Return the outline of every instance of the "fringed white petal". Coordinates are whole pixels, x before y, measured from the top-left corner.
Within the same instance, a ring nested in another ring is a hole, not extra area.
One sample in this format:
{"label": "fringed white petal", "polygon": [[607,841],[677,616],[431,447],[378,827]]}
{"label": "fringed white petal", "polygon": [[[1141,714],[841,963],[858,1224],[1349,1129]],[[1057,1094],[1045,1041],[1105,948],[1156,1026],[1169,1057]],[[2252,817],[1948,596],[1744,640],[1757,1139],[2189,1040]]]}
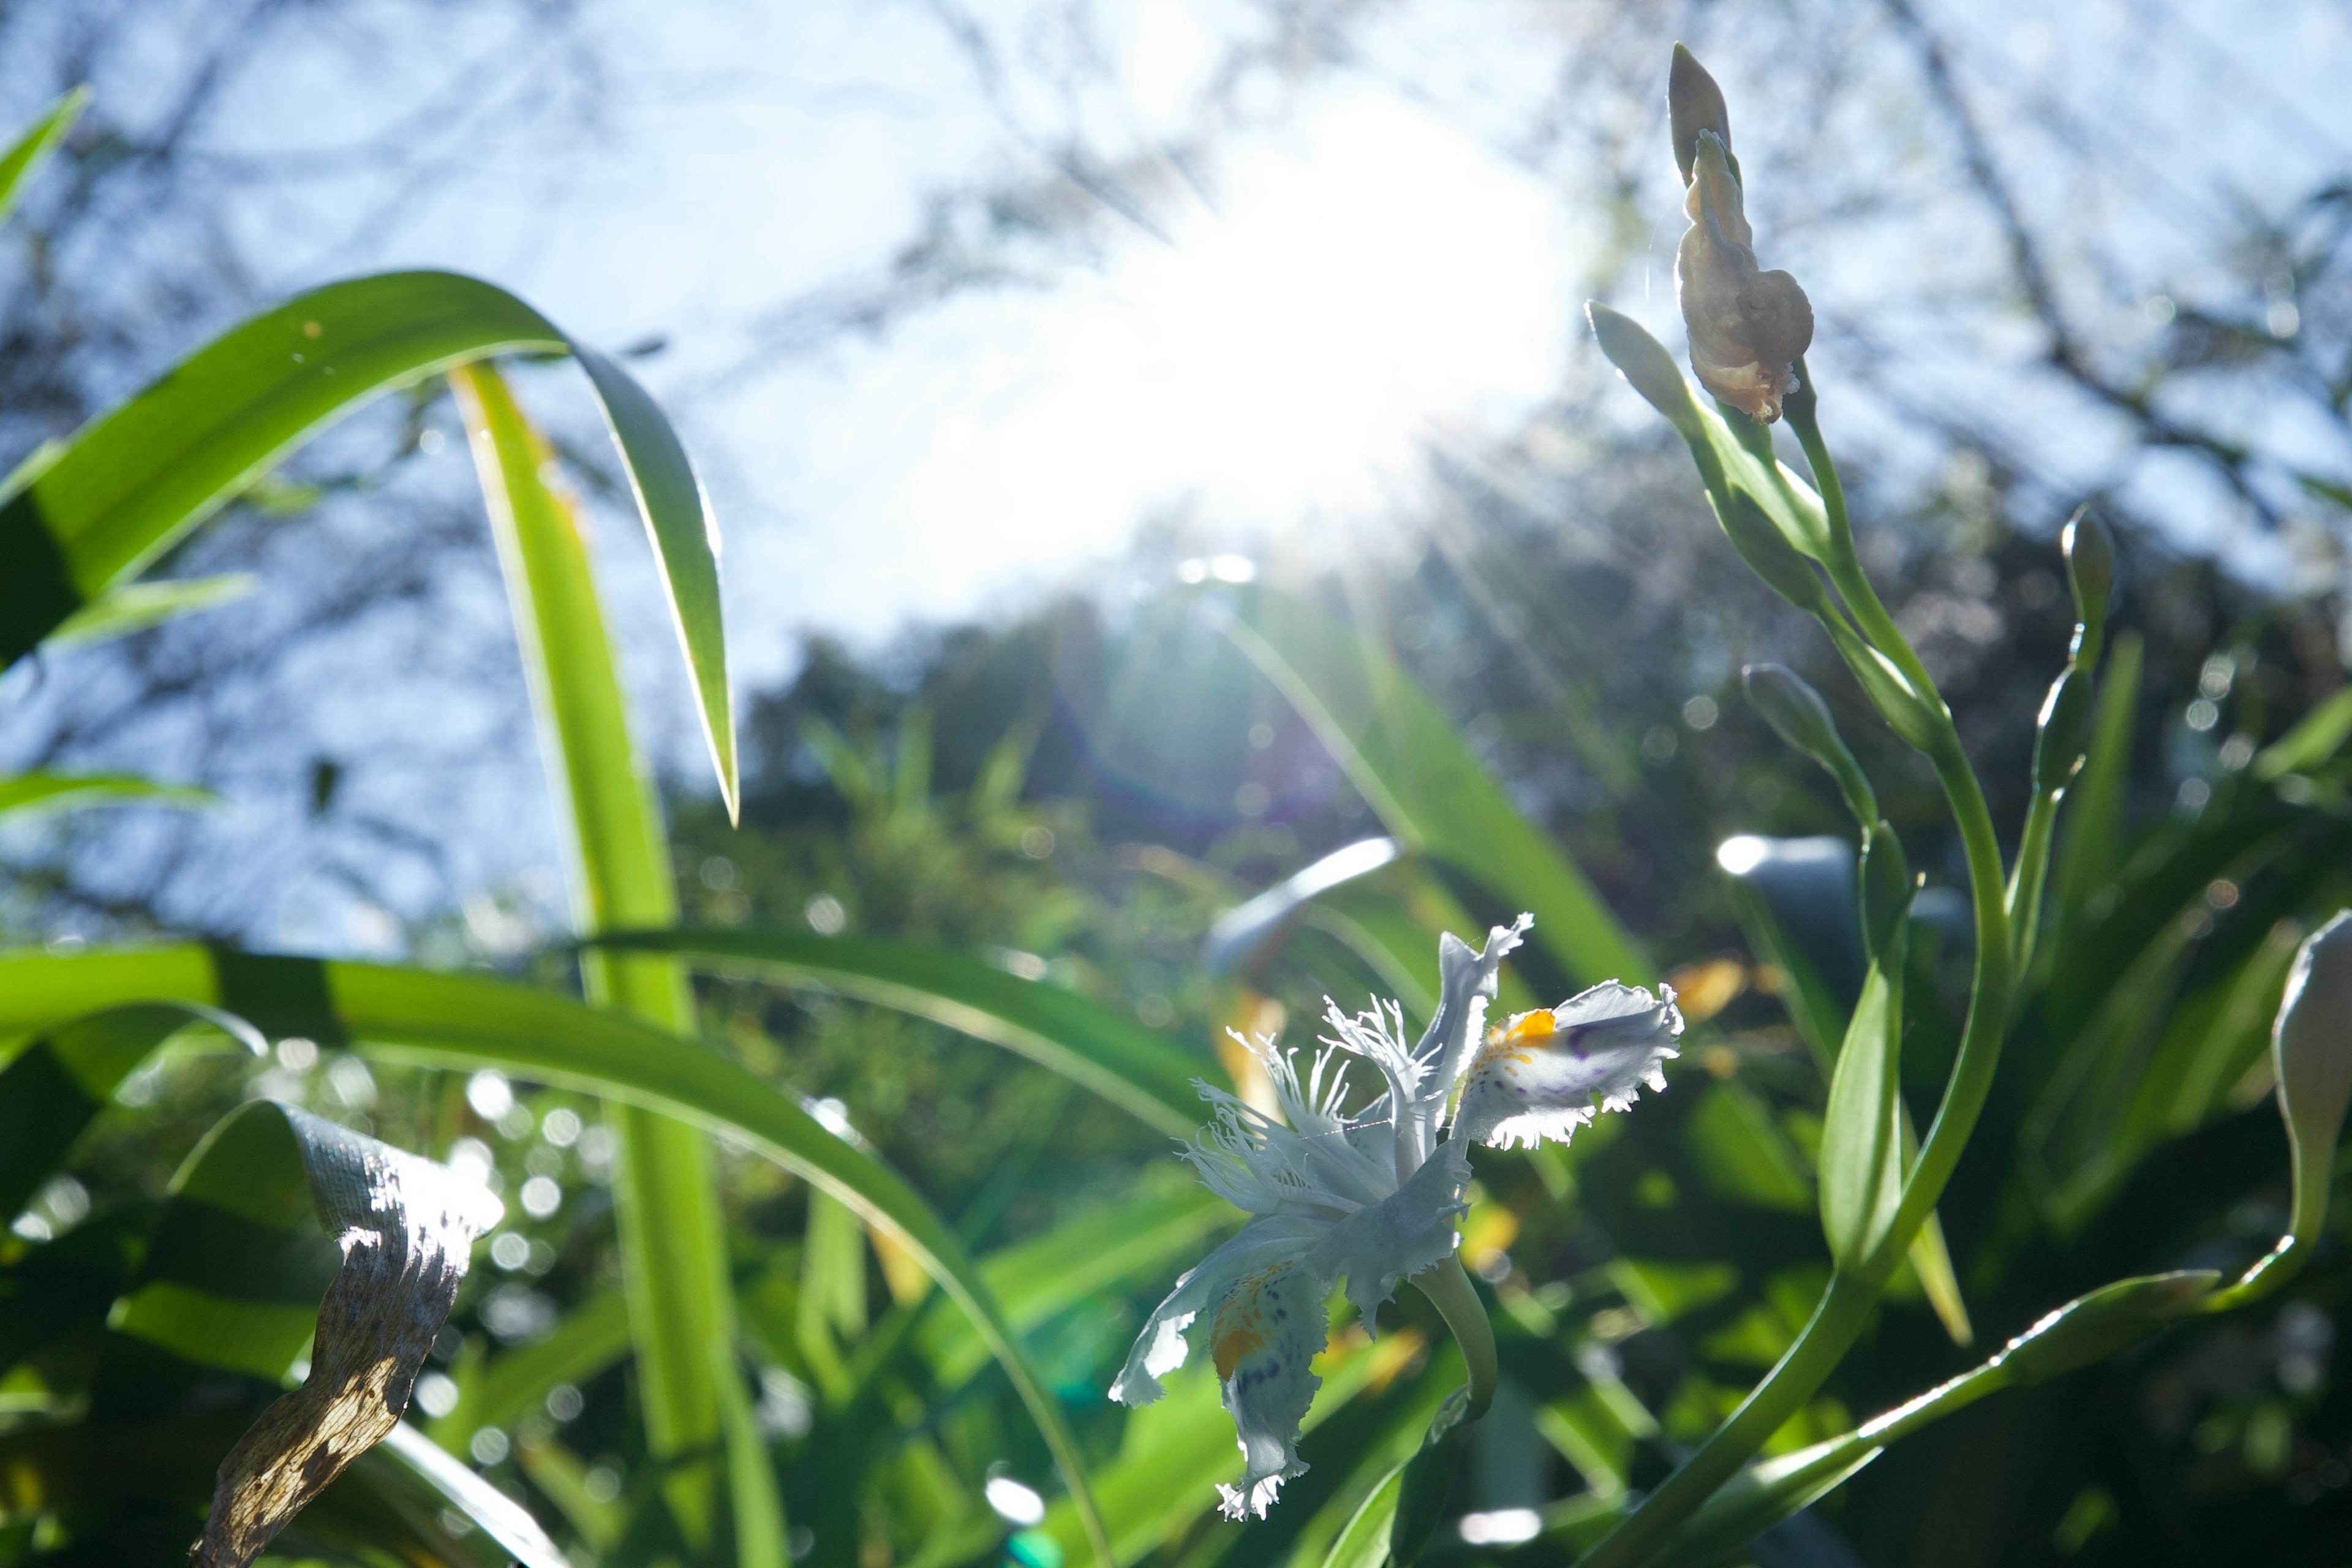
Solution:
{"label": "fringed white petal", "polygon": [[1311,1361],[1326,1345],[1328,1321],[1323,1305],[1328,1284],[1310,1265],[1294,1261],[1276,1265],[1236,1281],[1221,1301],[1212,1321],[1210,1342],[1226,1409],[1234,1421],[1245,1464],[1238,1485],[1220,1486],[1225,1516],[1238,1521],[1249,1513],[1264,1518],[1282,1482],[1304,1473],[1309,1468],[1298,1458],[1296,1447],[1300,1426],[1321,1379],[1309,1369]]}
{"label": "fringed white petal", "polygon": [[1684,1028],[1671,987],[1661,986],[1658,994],[1611,980],[1580,994],[1553,1010],[1523,1015],[1507,1022],[1473,1062],[1457,1112],[1453,1137],[1502,1148],[1549,1140],[1563,1142],[1598,1112],[1627,1110],[1643,1088],[1664,1089],[1663,1061],[1677,1055],[1674,1043]]}
{"label": "fringed white petal", "polygon": [[1326,1278],[1345,1277],[1347,1292],[1368,1331],[1376,1329],[1376,1309],[1391,1298],[1399,1281],[1450,1257],[1458,1243],[1457,1223],[1467,1205],[1463,1194],[1469,1177],[1465,1140],[1446,1140],[1400,1190],[1379,1204],[1360,1208],[1328,1228],[1311,1257]]}
{"label": "fringed white petal", "polygon": [[1184,1154],[1208,1187],[1237,1206],[1255,1214],[1319,1210],[1335,1215],[1348,1208],[1380,1200],[1397,1184],[1386,1153],[1373,1153],[1344,1123],[1338,1110],[1344,1093],[1344,1064],[1332,1071],[1329,1051],[1318,1053],[1303,1085],[1296,1071],[1294,1056],[1261,1040],[1244,1042],[1267,1068],[1286,1121],[1271,1117],[1225,1090],[1195,1080],[1202,1097],[1211,1103],[1213,1119]]}
{"label": "fringed white petal", "polygon": [[1504,957],[1518,947],[1534,921],[1531,914],[1524,913],[1508,927],[1492,927],[1484,949],[1474,950],[1449,931],[1440,938],[1441,994],[1439,1008],[1412,1054],[1423,1069],[1424,1095],[1441,1100],[1450,1097],[1483,1034],[1487,1003],[1496,994],[1498,969]]}
{"label": "fringed white petal", "polygon": [[1129,1405],[1145,1405],[1161,1397],[1161,1377],[1184,1364],[1190,1352],[1185,1331],[1200,1314],[1218,1307],[1240,1282],[1304,1258],[1328,1227],[1315,1221],[1289,1215],[1255,1218],[1181,1279],[1147,1321],[1109,1394],[1113,1399]]}

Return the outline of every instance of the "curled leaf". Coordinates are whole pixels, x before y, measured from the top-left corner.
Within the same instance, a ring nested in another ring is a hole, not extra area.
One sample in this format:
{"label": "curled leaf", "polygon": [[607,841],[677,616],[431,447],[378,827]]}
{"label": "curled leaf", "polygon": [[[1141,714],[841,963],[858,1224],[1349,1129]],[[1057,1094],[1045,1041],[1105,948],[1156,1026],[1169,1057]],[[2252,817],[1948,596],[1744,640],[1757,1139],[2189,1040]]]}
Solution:
{"label": "curled leaf", "polygon": [[244,1568],[336,1475],[396,1427],[421,1365],[449,1312],[478,1234],[498,1219],[496,1201],[439,1166],[290,1108],[260,1101],[231,1118],[279,1117],[298,1147],[319,1223],[341,1248],[343,1260],[320,1305],[309,1373],[302,1384],[270,1405],[222,1460],[205,1531],[190,1560],[198,1568]]}

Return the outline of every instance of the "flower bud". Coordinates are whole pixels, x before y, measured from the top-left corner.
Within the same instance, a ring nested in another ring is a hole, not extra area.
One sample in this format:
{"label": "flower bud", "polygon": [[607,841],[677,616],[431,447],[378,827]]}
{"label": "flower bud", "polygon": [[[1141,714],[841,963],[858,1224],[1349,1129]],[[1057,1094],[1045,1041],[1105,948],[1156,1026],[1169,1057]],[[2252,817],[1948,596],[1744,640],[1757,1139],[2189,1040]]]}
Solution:
{"label": "flower bud", "polygon": [[[1731,139],[1726,101],[1718,84],[1685,46],[1677,42],[1673,52],[1669,80],[1668,101],[1672,144],[1677,166],[1685,186],[1693,181],[1699,131],[1711,131],[1722,143],[1728,157]],[[1738,168],[1734,161],[1730,165],[1736,178]]]}
{"label": "flower bud", "polygon": [[2054,681],[2040,711],[2032,769],[2032,787],[2037,794],[2053,794],[2068,786],[2081,768],[2088,744],[2092,720],[2090,678],[2080,667],[2070,665]]}
{"label": "flower bud", "polygon": [[1694,221],[1681,241],[1676,262],[1677,290],[1689,335],[1691,363],[1700,381],[1714,395],[1763,425],[1780,418],[1782,398],[1798,386],[1792,365],[1811,343],[1814,326],[1810,302],[1793,277],[1784,271],[1760,272],[1755,255],[1741,188],[1732,172],[1725,144],[1712,129],[1696,131],[1696,150],[1689,205]]}
{"label": "flower bud", "polygon": [[2079,626],[2076,641],[2077,654],[2087,648],[2095,655],[2101,637],[2115,574],[2115,544],[2112,531],[2087,505],[2077,510],[2062,532],[2062,544]]}
{"label": "flower bud", "polygon": [[2119,1280],[2055,1309],[2014,1339],[1993,1360],[2017,1384],[2036,1384],[2084,1366],[2149,1337],[2169,1321],[2195,1310],[2221,1280],[2218,1271],[2200,1268]]}
{"label": "flower bud", "polygon": [[2294,1164],[2294,1234],[2306,1245],[2315,1239],[2325,1212],[2335,1148],[2352,1099],[2352,910],[2341,910],[2303,943],[2291,967],[2273,1031],[2273,1053],[2277,1098],[2287,1126]]}
{"label": "flower bud", "polygon": [[1792,670],[1776,663],[1746,666],[1742,672],[1743,688],[1749,702],[1785,742],[1815,761],[1836,779],[1850,808],[1865,828],[1879,816],[1872,788],[1838,731],[1826,703],[1813,688]]}
{"label": "flower bud", "polygon": [[1756,500],[1743,490],[1728,490],[1727,504],[1717,502],[1717,515],[1726,534],[1739,555],[1771,588],[1797,608],[1819,615],[1828,604],[1821,582],[1812,565],[1790,542]]}
{"label": "flower bud", "polygon": [[1866,949],[1874,957],[1895,951],[1894,943],[1915,897],[1916,887],[1904,850],[1890,824],[1882,819],[1871,826],[1864,844],[1860,872],[1861,914]]}
{"label": "flower bud", "polygon": [[1686,439],[1705,440],[1696,405],[1687,384],[1668,351],[1634,320],[1598,301],[1588,301],[1585,313],[1604,354],[1639,394],[1671,422]]}

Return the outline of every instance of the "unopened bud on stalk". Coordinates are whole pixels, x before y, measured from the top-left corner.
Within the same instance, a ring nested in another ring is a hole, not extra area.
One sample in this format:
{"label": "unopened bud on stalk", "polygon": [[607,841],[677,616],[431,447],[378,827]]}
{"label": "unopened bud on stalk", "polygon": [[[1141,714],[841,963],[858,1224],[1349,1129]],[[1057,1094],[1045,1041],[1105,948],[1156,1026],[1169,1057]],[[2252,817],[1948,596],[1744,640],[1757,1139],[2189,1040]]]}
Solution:
{"label": "unopened bud on stalk", "polygon": [[2062,532],[2062,545],[2078,621],[2075,647],[2078,661],[2095,661],[2102,639],[2106,610],[2115,577],[2115,543],[2111,529],[2086,505],[2077,510]]}
{"label": "unopened bud on stalk", "polygon": [[2054,1310],[2011,1341],[1993,1361],[2018,1384],[2036,1384],[2088,1364],[2145,1339],[2169,1322],[2195,1310],[2221,1280],[2217,1270],[2186,1270],[2116,1281]]}
{"label": "unopened bud on stalk", "polygon": [[2040,712],[2032,770],[2032,787],[2037,794],[2053,794],[2066,787],[2079,772],[2086,751],[2091,727],[2090,678],[2081,668],[2071,665],[2053,681]]}
{"label": "unopened bud on stalk", "polygon": [[[1699,131],[1711,131],[1722,143],[1728,159],[1731,141],[1727,104],[1718,84],[1685,46],[1677,42],[1673,52],[1669,81],[1668,102],[1673,150],[1685,185],[1693,182]],[[1736,179],[1739,171],[1735,159],[1729,164]]]}
{"label": "unopened bud on stalk", "polygon": [[2303,943],[2291,967],[2273,1033],[2273,1052],[2277,1097],[2289,1134],[2294,1164],[2293,1237],[2305,1247],[2315,1240],[2326,1213],[2335,1148],[2352,1100],[2352,909],[2340,911]]}
{"label": "unopened bud on stalk", "polygon": [[1694,221],[1681,241],[1676,262],[1677,289],[1690,339],[1691,363],[1703,386],[1761,425],[1780,418],[1782,397],[1798,387],[1792,365],[1811,342],[1814,319],[1805,292],[1787,271],[1760,272],[1753,249],[1753,233],[1744,215],[1744,197],[1724,142],[1712,129],[1696,131],[1696,148],[1688,207]]}
{"label": "unopened bud on stalk", "polygon": [[1906,856],[1891,825],[1882,819],[1871,826],[1864,840],[1859,875],[1861,893],[1861,917],[1867,951],[1873,957],[1894,951],[1892,943],[1901,922],[1908,913],[1916,889]]}
{"label": "unopened bud on stalk", "polygon": [[1776,663],[1744,666],[1741,681],[1748,700],[1783,741],[1831,773],[1864,831],[1878,816],[1874,793],[1837,730],[1832,714],[1820,693],[1794,671]]}
{"label": "unopened bud on stalk", "polygon": [[1586,314],[1603,353],[1636,391],[1669,420],[1686,439],[1705,440],[1697,408],[1684,377],[1668,351],[1634,320],[1595,300],[1587,303]]}

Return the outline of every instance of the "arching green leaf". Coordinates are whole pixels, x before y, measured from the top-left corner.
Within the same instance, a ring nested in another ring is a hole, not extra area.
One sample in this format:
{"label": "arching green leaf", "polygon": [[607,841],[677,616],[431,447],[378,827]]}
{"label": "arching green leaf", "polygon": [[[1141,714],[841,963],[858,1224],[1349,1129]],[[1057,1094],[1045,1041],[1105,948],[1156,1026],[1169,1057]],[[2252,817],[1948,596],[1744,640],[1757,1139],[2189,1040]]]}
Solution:
{"label": "arching green leaf", "polygon": [[1181,1137],[1193,1131],[1203,1119],[1193,1080],[1207,1063],[1086,997],[951,952],[887,941],[828,937],[782,928],[730,928],[722,931],[620,931],[593,939],[596,948],[677,953],[700,968],[781,984],[823,989],[919,1016],[1029,1057],[1162,1130]]}
{"label": "arching green leaf", "polygon": [[449,272],[384,273],[323,286],[237,325],[16,474],[0,505],[0,566],[12,588],[0,604],[0,662],[13,662],[80,610],[142,569],[314,435],[375,395],[457,365],[508,353],[570,353],[579,358],[605,411],[656,554],[698,695],[698,708],[723,794],[735,800],[737,775],[719,588],[716,526],[674,429],[620,367],[577,344],[523,301],[492,285]]}

